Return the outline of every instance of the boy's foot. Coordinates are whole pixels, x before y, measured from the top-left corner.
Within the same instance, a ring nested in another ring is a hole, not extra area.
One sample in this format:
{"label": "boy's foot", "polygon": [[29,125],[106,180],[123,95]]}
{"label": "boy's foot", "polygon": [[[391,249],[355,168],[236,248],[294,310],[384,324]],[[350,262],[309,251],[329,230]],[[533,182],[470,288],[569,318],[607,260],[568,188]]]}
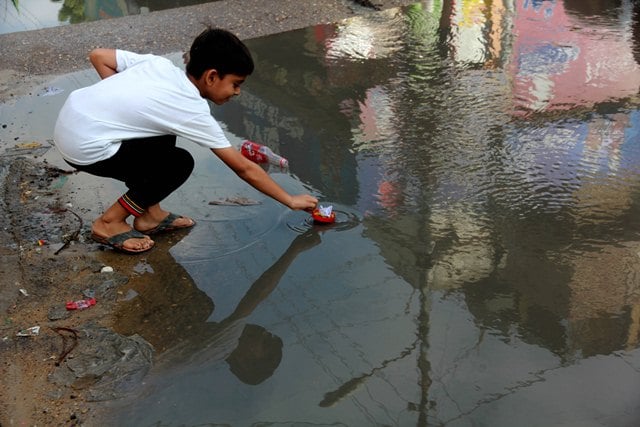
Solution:
{"label": "boy's foot", "polygon": [[153,247],[154,243],[149,237],[135,230],[131,229],[131,230],[108,237],[101,236],[93,231],[91,235],[92,239],[97,242],[111,247],[124,253],[135,254],[147,251]]}
{"label": "boy's foot", "polygon": [[125,252],[139,253],[151,249],[155,243],[149,237],[134,230],[129,224],[124,221],[113,220],[109,221],[105,220],[103,215],[94,221],[91,229],[92,235],[92,239]]}
{"label": "boy's foot", "polygon": [[195,225],[195,221],[191,218],[179,215],[173,213],[169,213],[159,224],[154,227],[147,229],[140,230],[136,225],[136,228],[138,231],[147,235],[151,235],[166,232],[193,227]]}

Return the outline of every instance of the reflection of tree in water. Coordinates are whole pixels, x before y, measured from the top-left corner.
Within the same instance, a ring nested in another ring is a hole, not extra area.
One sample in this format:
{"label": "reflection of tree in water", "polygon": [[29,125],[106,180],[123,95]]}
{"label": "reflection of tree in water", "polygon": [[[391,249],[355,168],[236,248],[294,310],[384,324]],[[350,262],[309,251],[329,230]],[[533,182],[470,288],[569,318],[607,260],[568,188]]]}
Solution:
{"label": "reflection of tree in water", "polygon": [[[199,4],[207,2],[207,0],[64,0],[58,15],[59,22],[79,23],[132,15],[139,14],[142,7],[149,11],[155,11]],[[17,9],[19,0],[12,0]],[[51,0],[58,3],[61,0]]]}
{"label": "reflection of tree in water", "polygon": [[58,20],[61,22],[80,23],[85,21],[84,16],[84,0],[64,0],[63,4],[61,8],[58,13]]}
{"label": "reflection of tree in water", "polygon": [[58,17],[59,21],[63,22],[78,23],[120,17],[139,13],[139,8],[135,0],[63,0],[63,5],[59,12]]}

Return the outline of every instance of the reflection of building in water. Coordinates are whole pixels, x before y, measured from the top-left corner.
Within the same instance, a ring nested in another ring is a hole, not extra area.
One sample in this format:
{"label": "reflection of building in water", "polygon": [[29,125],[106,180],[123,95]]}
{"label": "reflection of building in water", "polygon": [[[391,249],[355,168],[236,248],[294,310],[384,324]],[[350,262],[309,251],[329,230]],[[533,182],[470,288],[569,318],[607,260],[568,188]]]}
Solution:
{"label": "reflection of building in water", "polygon": [[338,24],[333,37],[326,39],[325,49],[327,59],[338,59],[343,58],[351,60],[371,59],[387,57],[400,49],[402,45],[397,42],[402,30],[401,26],[395,24],[401,23],[398,9],[388,9],[374,15],[350,18]]}
{"label": "reflection of building in water", "polygon": [[[502,242],[508,255],[506,267],[498,273],[513,282],[516,292],[513,296],[521,325],[530,327],[546,316],[549,326],[537,331],[537,336],[547,342],[554,351],[569,357],[608,353],[629,346],[635,349],[638,338],[638,304],[640,300],[637,255],[640,244],[635,236],[629,236],[628,220],[636,209],[635,193],[640,183],[639,167],[640,149],[638,145],[638,111],[595,116],[583,122],[550,122],[547,127],[528,134],[520,134],[512,144],[520,153],[511,160],[507,175],[513,176],[512,194],[504,194],[505,200],[518,200],[513,208],[538,210],[525,216],[547,222],[549,230],[537,230],[549,243],[541,246],[534,240],[517,241],[511,238]],[[524,264],[512,264],[519,259],[529,260]],[[561,341],[556,340],[559,335],[565,338]],[[515,179],[526,179],[518,184]],[[518,169],[527,173],[516,173]]]}
{"label": "reflection of building in water", "polygon": [[569,14],[564,2],[526,2],[517,2],[513,32],[514,36],[513,54],[509,71],[513,78],[514,101],[516,109],[538,111],[558,109],[568,109],[578,106],[592,106],[598,103],[635,95],[640,88],[640,69],[634,60],[631,36],[631,3],[626,0],[616,16],[603,19],[600,28],[597,18],[582,22],[577,15]]}
{"label": "reflection of building in water", "polygon": [[[638,326],[633,287],[624,288],[617,277],[605,283],[605,264],[634,275],[629,251],[616,252],[610,244],[593,241],[592,231],[611,238],[611,231],[602,231],[634,208],[633,195],[624,192],[638,187],[631,182],[629,144],[621,144],[620,135],[629,133],[624,117],[595,115],[550,121],[545,115],[532,123],[509,115],[513,96],[509,78],[512,38],[527,35],[510,33],[514,15],[507,2],[466,2],[421,3],[408,8],[406,20],[389,22],[389,31],[378,21],[365,31],[366,19],[357,20],[357,32],[386,41],[395,36],[397,51],[375,50],[377,39],[362,45],[332,39],[341,33],[327,26],[306,33],[305,52],[329,49],[317,63],[299,57],[291,66],[265,62],[272,72],[261,77],[259,95],[279,106],[279,113],[262,119],[273,126],[288,112],[298,120],[306,156],[299,165],[307,176],[321,175],[310,182],[347,204],[346,186],[355,193],[353,204],[363,213],[363,235],[374,242],[389,268],[415,290],[420,305],[416,320],[420,392],[426,409],[431,386],[429,363],[437,363],[427,348],[440,331],[430,329],[430,297],[446,294],[470,312],[470,323],[501,340],[532,344],[567,360],[636,345]],[[543,49],[520,61],[524,69],[561,70],[582,53],[571,46],[554,52]],[[454,20],[453,11],[479,17],[464,23],[481,27],[481,39],[470,46],[449,47],[449,26]],[[337,390],[347,393],[366,377],[356,375]],[[551,17],[553,2],[537,2],[541,16]],[[592,241],[596,249],[573,248],[572,244]],[[279,43],[272,41],[265,50],[278,56]],[[600,250],[605,254],[603,262],[591,262]],[[590,222],[599,216],[603,221],[595,230]],[[599,277],[589,271],[596,266],[604,271]],[[599,198],[605,195],[618,201],[614,204]],[[278,141],[286,140],[281,126]],[[621,184],[610,192],[608,185]]]}
{"label": "reflection of building in water", "polygon": [[[384,83],[365,89],[363,99],[342,100],[341,110],[351,121],[352,148],[356,151],[360,189],[358,208],[365,214],[366,234],[380,243],[380,250],[397,272],[416,288],[445,289],[456,288],[468,282],[482,279],[493,270],[494,256],[486,220],[469,204],[462,202],[468,195],[466,191],[467,184],[443,183],[440,188],[428,190],[442,193],[428,196],[448,198],[452,201],[447,204],[430,204],[424,198],[424,190],[429,188],[428,177],[420,165],[418,170],[406,169],[402,159],[407,157],[419,162],[423,146],[432,138],[441,138],[441,135],[423,135],[424,141],[409,143],[403,140],[403,127],[412,128],[408,120],[415,120],[401,104],[419,100],[432,90],[427,72],[438,73],[432,64],[430,70],[418,67],[408,78],[410,82],[415,79],[418,96],[406,90],[407,82],[390,76]],[[401,27],[394,22],[392,30],[376,25],[371,34],[386,40],[399,31],[405,34],[405,42],[397,42],[426,65],[439,58],[430,56],[440,36],[437,24],[442,5],[436,8],[432,1],[409,7],[408,18]],[[472,119],[463,115],[464,111],[458,111],[459,116],[447,118],[464,128],[464,122]],[[482,9],[480,2],[473,2],[463,10],[468,13],[476,13]],[[415,212],[416,209],[430,211],[427,217]],[[486,40],[480,40],[483,50],[488,51]],[[485,27],[485,21],[469,23]],[[346,55],[342,56],[356,61],[359,57]],[[361,18],[359,25],[364,25],[367,21]]]}
{"label": "reflection of building in water", "polygon": [[486,64],[492,66],[501,66],[504,61],[504,57],[508,52],[509,40],[502,39],[509,35],[509,22],[513,14],[514,6],[514,0],[497,0],[493,1],[477,0],[466,0],[462,1],[453,1],[450,20],[451,29],[450,40],[453,58],[459,63],[463,65]]}
{"label": "reflection of building in water", "polygon": [[[593,347],[601,348],[619,349],[624,342],[630,348],[636,348],[638,341],[640,298],[640,274],[639,259],[640,241],[623,236],[613,242],[603,242],[592,251],[586,251],[577,256],[572,256],[568,260],[573,272],[569,286],[571,293],[568,316],[570,341],[577,343],[591,343]],[[619,218],[634,210],[635,197],[634,190],[640,182],[639,173],[640,148],[637,143],[640,130],[640,113],[635,111],[631,113],[620,113],[604,116],[596,116],[589,124],[589,130],[584,143],[584,154],[582,158],[585,172],[582,185],[573,193],[576,211],[583,225],[593,230],[614,228]]]}
{"label": "reflection of building in water", "polygon": [[[431,75],[415,75],[413,94],[392,78],[365,90],[362,99],[342,100],[341,111],[350,119],[353,145],[358,163],[359,207],[365,214],[366,236],[378,242],[381,253],[398,274],[417,288],[466,290],[475,315],[493,320],[506,311],[513,311],[512,321],[520,325],[531,342],[538,342],[560,354],[572,354],[579,350],[586,354],[623,348],[626,342],[637,342],[638,316],[625,314],[635,302],[635,288],[616,278],[609,287],[589,271],[593,252],[563,254],[562,245],[572,240],[572,230],[563,230],[555,241],[550,229],[527,237],[527,223],[503,223],[479,203],[468,203],[476,196],[474,186],[488,184],[497,177],[481,173],[465,176],[464,157],[481,157],[487,146],[475,141],[492,138],[491,123],[476,119],[474,109],[456,108],[443,101],[444,109],[456,114],[432,118],[454,128],[458,138],[441,153],[427,152],[407,146],[403,129],[407,124],[400,103],[422,99],[431,89]],[[451,18],[442,20],[453,25],[451,55],[463,68],[475,64],[510,67],[517,66],[516,87],[530,78],[530,93],[539,94],[526,108],[563,108],[563,97],[589,106],[597,102],[624,97],[637,90],[640,78],[623,33],[628,24],[622,16],[619,27],[579,33],[570,44],[571,22],[557,2],[516,2],[521,13],[514,18],[516,3],[468,1],[451,3]],[[523,183],[505,183],[504,193],[496,196],[496,203],[531,221],[546,221],[546,215],[564,217],[569,209],[575,217],[567,222],[578,230],[599,215],[604,222],[616,221],[633,207],[628,168],[632,158],[622,152],[628,114],[591,118],[574,129],[562,123],[551,123],[547,129],[518,127],[518,141],[508,141],[516,155],[501,166],[501,173]],[[454,169],[435,172],[431,182],[424,170],[406,168],[405,160],[440,156]],[[613,269],[635,275],[628,248],[599,265],[618,265]],[[460,89],[466,80],[480,82],[482,77],[471,67],[458,73],[458,80],[448,90]],[[411,206],[421,188],[430,189],[422,208]],[[476,91],[485,91],[493,101],[492,85],[477,84]],[[611,53],[622,58],[622,66],[606,64]],[[511,36],[518,59],[509,65]],[[507,287],[492,293],[489,283],[495,281]],[[425,135],[425,145],[443,135]],[[484,299],[485,308],[477,311],[476,298]],[[629,73],[635,76],[619,84],[616,80]],[[466,139],[464,123],[474,123]],[[603,62],[595,52],[609,50]],[[623,329],[622,340],[612,331]],[[523,100],[523,94],[515,94],[516,103]],[[616,252],[605,244],[603,252]],[[558,26],[552,30],[539,22]],[[548,37],[557,33],[560,41]],[[585,96],[583,86],[591,84]],[[568,86],[562,82],[577,79]],[[510,31],[515,22],[513,37]]]}

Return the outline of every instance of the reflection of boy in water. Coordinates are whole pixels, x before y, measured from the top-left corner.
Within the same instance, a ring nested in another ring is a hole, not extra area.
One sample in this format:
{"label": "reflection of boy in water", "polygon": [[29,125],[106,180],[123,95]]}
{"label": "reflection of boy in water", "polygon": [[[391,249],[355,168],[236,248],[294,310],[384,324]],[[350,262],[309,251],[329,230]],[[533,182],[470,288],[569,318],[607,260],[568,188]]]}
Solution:
{"label": "reflection of boy in water", "polygon": [[[184,183],[193,170],[194,161],[188,151],[176,146],[176,136],[180,136],[209,149],[242,179],[261,192],[290,208],[310,210],[316,207],[317,199],[309,194],[291,195],[275,182],[263,168],[247,159],[229,142],[217,121],[212,117],[208,100],[220,106],[240,94],[241,86],[254,69],[254,62],[248,49],[234,34],[221,29],[207,29],[194,39],[185,71],[164,58],[150,54],[144,55],[117,49],[95,49],[90,54],[90,60],[102,80],[93,85],[73,91],[61,109],[54,130],[55,145],[66,162],[78,170],[98,176],[111,178],[124,182],[129,190],[92,223],[92,239],[127,253],[139,253],[149,250],[155,244],[150,235],[195,225],[191,218],[173,214],[161,208],[160,203]],[[133,225],[127,222],[133,216]]]}
{"label": "reflection of boy in water", "polygon": [[261,302],[265,300],[276,287],[291,264],[300,253],[320,243],[319,235],[311,230],[303,235],[297,236],[282,256],[255,281],[230,315],[219,323],[206,323],[202,329],[190,334],[192,339],[181,346],[170,351],[171,356],[176,355],[183,357],[189,354],[187,364],[189,369],[196,369],[203,364],[210,364],[214,358],[224,359],[230,366],[230,370],[243,382],[254,385],[260,383],[271,376],[280,363],[282,355],[282,340],[269,332],[261,326],[246,324],[245,320]]}
{"label": "reflection of boy in water", "polygon": [[[132,313],[116,312],[116,317],[121,319],[125,317],[131,326],[120,324],[115,325],[118,332],[128,335],[138,333],[153,344],[160,353],[158,371],[161,378],[166,374],[171,382],[191,373],[202,373],[205,368],[221,361],[227,361],[232,373],[244,383],[253,385],[258,384],[269,378],[280,364],[283,344],[281,339],[260,326],[246,323],[246,319],[273,291],[298,254],[320,243],[320,237],[316,232],[310,231],[296,237],[282,256],[256,280],[229,316],[218,323],[206,322],[214,308],[211,299],[191,283],[177,283],[170,280],[143,287],[139,297],[129,303]],[[153,258],[167,256],[165,251],[158,251],[151,254],[148,261],[159,268],[154,274],[163,275],[162,269],[173,263]],[[121,309],[128,312],[127,304],[120,304]],[[167,289],[157,289],[163,283],[167,284]],[[141,306],[135,300],[145,300]],[[169,348],[165,352],[162,347],[167,344]]]}
{"label": "reflection of boy in water", "polygon": [[273,373],[279,365],[282,357],[282,348],[283,344],[280,338],[270,333],[264,328],[260,326],[251,324],[247,324],[244,328],[234,351],[227,357],[226,362],[229,364],[231,372],[244,383],[252,385],[257,385],[273,375]]}

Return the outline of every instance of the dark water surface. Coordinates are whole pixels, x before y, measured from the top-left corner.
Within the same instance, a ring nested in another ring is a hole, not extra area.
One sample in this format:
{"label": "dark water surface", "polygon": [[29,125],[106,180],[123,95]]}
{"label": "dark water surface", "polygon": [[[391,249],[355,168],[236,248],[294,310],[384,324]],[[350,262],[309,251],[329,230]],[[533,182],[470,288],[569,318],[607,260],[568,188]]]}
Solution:
{"label": "dark water surface", "polygon": [[[410,7],[249,41],[258,67],[237,100],[213,111],[230,134],[264,143],[290,160],[290,172],[271,171],[290,192],[310,191],[338,211],[338,222],[332,226],[312,225],[306,213],[292,212],[237,184],[237,178],[218,172],[220,165],[203,149],[194,175],[171,203],[199,219],[197,228],[171,249],[171,259],[155,261],[157,284],[141,294],[147,311],[138,320],[118,325],[122,331],[141,333],[157,347],[157,366],[133,398],[116,404],[114,426],[252,425],[604,426],[640,426],[640,119],[637,14],[631,1],[466,1],[422,1]],[[261,204],[243,207],[207,205],[214,197],[250,196]],[[164,262],[181,266],[162,274]]]}
{"label": "dark water surface", "polygon": [[187,311],[202,312],[197,320],[172,319],[186,339],[159,355],[161,365],[141,396],[119,409],[119,422],[130,425],[264,425],[631,426],[640,423],[640,357],[637,350],[640,326],[640,161],[637,44],[633,33],[637,20],[632,2],[522,1],[420,2],[412,7],[250,41],[258,66],[239,99],[215,112],[232,133],[265,143],[291,160],[291,174],[274,175],[293,192],[307,187],[339,212],[336,226],[310,226],[306,214],[289,212],[269,202],[247,208],[220,207],[199,233],[192,233],[171,251],[198,287]]}

